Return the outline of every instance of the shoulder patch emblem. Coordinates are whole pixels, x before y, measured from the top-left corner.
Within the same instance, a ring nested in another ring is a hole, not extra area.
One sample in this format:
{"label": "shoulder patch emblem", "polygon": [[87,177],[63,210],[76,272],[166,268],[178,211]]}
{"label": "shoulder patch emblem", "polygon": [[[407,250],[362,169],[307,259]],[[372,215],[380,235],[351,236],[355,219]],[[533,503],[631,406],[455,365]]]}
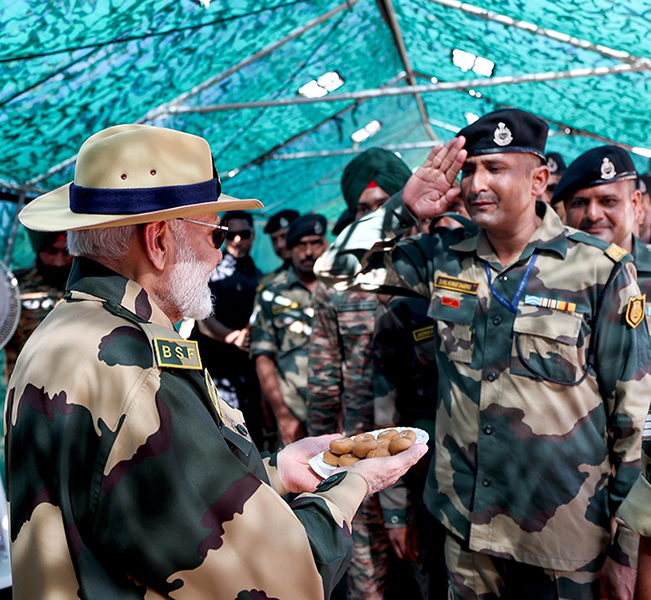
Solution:
{"label": "shoulder patch emblem", "polygon": [[617,262],[623,258],[627,253],[627,251],[616,244],[612,243],[604,252],[611,258]]}
{"label": "shoulder patch emblem", "polygon": [[628,325],[634,329],[643,321],[646,313],[645,306],[646,294],[643,295],[631,297],[628,302],[625,318]]}
{"label": "shoulder patch emblem", "polygon": [[167,339],[161,338],[153,338],[157,366],[164,367],[191,369],[202,369],[202,366],[197,342],[192,340]]}

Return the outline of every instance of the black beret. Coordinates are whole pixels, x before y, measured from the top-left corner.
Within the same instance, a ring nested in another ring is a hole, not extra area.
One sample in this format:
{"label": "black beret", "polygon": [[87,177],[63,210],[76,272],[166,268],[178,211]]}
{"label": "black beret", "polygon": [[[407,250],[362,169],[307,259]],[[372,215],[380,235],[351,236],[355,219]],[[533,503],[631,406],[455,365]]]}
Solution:
{"label": "black beret", "polygon": [[353,216],[356,212],[358,201],[362,193],[372,181],[385,191],[391,196],[399,192],[404,186],[412,173],[408,166],[392,152],[381,148],[370,148],[358,156],[346,166],[342,176],[341,185],[343,195],[349,210]]}
{"label": "black beret", "polygon": [[290,249],[297,245],[304,236],[313,235],[325,235],[327,226],[327,221],[322,215],[316,214],[309,214],[300,217],[293,221],[289,228],[286,238],[286,247]]}
{"label": "black beret", "polygon": [[573,194],[579,190],[625,179],[636,179],[637,175],[633,161],[628,152],[617,146],[607,145],[592,149],[581,155],[569,165],[558,184],[552,199],[552,203],[566,200]]}
{"label": "black beret", "polygon": [[274,233],[280,229],[287,228],[295,219],[299,217],[299,212],[295,210],[286,209],[278,212],[270,217],[263,231],[268,234]]}
{"label": "black beret", "polygon": [[562,175],[567,168],[562,156],[556,152],[550,152],[545,155],[545,162],[551,174],[557,174]]}
{"label": "black beret", "polygon": [[464,148],[468,151],[468,156],[473,156],[497,153],[516,152],[532,153],[545,160],[544,150],[547,138],[548,126],[543,120],[527,112],[517,109],[501,109],[480,117],[477,121],[459,131],[456,137],[463,136],[466,140]]}
{"label": "black beret", "polygon": [[332,232],[335,235],[339,235],[349,224],[353,222],[353,218],[352,218],[348,209],[345,209],[340,216],[334,226]]}

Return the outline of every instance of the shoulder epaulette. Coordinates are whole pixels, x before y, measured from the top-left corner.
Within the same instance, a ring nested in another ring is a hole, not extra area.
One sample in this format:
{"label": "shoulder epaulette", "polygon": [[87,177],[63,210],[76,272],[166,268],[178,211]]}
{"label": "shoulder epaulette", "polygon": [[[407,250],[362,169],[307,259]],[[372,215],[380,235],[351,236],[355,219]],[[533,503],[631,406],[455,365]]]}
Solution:
{"label": "shoulder epaulette", "polygon": [[607,242],[581,231],[570,228],[567,228],[567,237],[571,240],[598,248],[604,252],[609,258],[615,262],[620,262],[628,256],[631,261],[633,259],[628,252],[616,244]]}

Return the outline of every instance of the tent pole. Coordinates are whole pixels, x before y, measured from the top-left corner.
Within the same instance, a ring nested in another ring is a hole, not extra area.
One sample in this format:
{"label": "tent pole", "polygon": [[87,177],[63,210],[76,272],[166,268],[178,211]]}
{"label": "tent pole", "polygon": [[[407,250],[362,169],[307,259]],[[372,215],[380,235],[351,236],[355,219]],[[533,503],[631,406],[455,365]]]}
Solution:
{"label": "tent pole", "polygon": [[[292,160],[316,158],[320,158],[358,154],[366,151],[366,147],[359,147],[355,148],[347,148],[331,150],[298,152],[294,153],[278,154],[273,155],[269,160]],[[382,148],[393,152],[406,150],[419,149],[428,149],[440,144],[440,141],[433,140],[419,142],[399,144],[392,144],[382,145]]]}
{"label": "tent pole", "polygon": [[[264,154],[250,161],[238,169],[234,169],[233,175],[226,173],[220,176],[222,182],[227,181],[242,171],[254,165],[270,160],[275,153],[292,143],[296,140],[315,131],[321,127],[326,123],[336,118],[358,106],[363,101],[359,101],[354,104],[347,106],[333,115],[329,116],[323,121],[309,129],[298,133],[281,144],[275,147]],[[392,78],[386,83],[382,85],[380,89],[392,86],[406,78],[406,73],[402,71]]]}
{"label": "tent pole", "polygon": [[360,0],[347,0],[320,16],[297,28],[284,37],[268,45],[257,52],[235,64],[224,71],[212,77],[168,102],[148,111],[149,112],[135,123],[143,123],[152,121],[170,114],[170,109],[201,93],[245,67],[255,62],[271,53],[288,42],[300,36],[307,31],[321,24],[343,10],[353,8],[351,7]]}
{"label": "tent pole", "polygon": [[198,107],[175,107],[171,109],[171,113],[176,114],[199,113],[209,113],[254,108],[260,108],[357,100],[427,93],[443,91],[464,90],[478,88],[579,78],[596,77],[633,72],[651,71],[651,62],[643,61],[635,65],[621,64],[610,67],[583,68],[566,71],[557,71],[528,74],[517,76],[508,76],[476,79],[448,82],[441,82],[429,85],[406,86],[397,88],[378,88],[338,94],[329,94],[320,98],[292,97],[260,101],[227,103],[216,105],[209,105]]}
{"label": "tent pole", "polygon": [[[396,48],[406,73],[407,82],[411,86],[416,86],[416,80],[405,45],[403,36],[397,19],[393,5],[392,0],[380,0],[379,4],[383,6],[386,12]],[[424,127],[430,139],[434,140],[438,139],[430,125],[426,108],[423,100],[420,94],[416,93],[414,97],[417,103],[418,107]]]}
{"label": "tent pole", "polygon": [[467,14],[508,27],[524,30],[531,34],[539,35],[580,48],[598,53],[606,57],[632,64],[640,62],[651,63],[650,59],[634,56],[627,52],[614,49],[564,34],[553,30],[540,27],[534,24],[523,21],[519,21],[507,16],[456,0],[431,0],[429,1],[450,8],[459,10]]}
{"label": "tent pole", "polygon": [[[341,4],[320,16],[297,28],[281,39],[270,44],[226,70],[196,86],[187,92],[178,96],[169,102],[152,109],[144,116],[137,120],[135,124],[142,124],[171,114],[171,108],[198,94],[252,63],[269,54],[286,43],[326,21],[339,12],[350,8],[360,0],[347,0]],[[77,153],[75,155],[56,165],[43,174],[27,182],[27,186],[34,185],[43,181],[73,164],[77,157]]]}

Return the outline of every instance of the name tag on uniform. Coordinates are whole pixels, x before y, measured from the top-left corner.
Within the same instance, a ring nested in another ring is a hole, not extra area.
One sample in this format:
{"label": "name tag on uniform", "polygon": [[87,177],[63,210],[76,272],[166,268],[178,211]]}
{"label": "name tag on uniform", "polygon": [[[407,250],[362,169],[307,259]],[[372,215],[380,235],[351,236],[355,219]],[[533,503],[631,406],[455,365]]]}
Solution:
{"label": "name tag on uniform", "polygon": [[339,312],[361,311],[370,310],[376,310],[376,301],[363,301],[361,302],[348,302],[339,304],[338,307]]}
{"label": "name tag on uniform", "polygon": [[413,337],[416,342],[424,341],[430,339],[434,337],[434,325],[428,326],[423,328],[417,329],[412,332]]}
{"label": "name tag on uniform", "polygon": [[202,369],[197,342],[192,340],[165,339],[161,338],[153,338],[156,356],[157,366],[162,367],[167,367],[191,369]]}
{"label": "name tag on uniform", "polygon": [[452,291],[457,291],[463,293],[474,295],[477,295],[480,286],[480,282],[462,279],[450,276],[438,275],[435,281],[435,287]]}

